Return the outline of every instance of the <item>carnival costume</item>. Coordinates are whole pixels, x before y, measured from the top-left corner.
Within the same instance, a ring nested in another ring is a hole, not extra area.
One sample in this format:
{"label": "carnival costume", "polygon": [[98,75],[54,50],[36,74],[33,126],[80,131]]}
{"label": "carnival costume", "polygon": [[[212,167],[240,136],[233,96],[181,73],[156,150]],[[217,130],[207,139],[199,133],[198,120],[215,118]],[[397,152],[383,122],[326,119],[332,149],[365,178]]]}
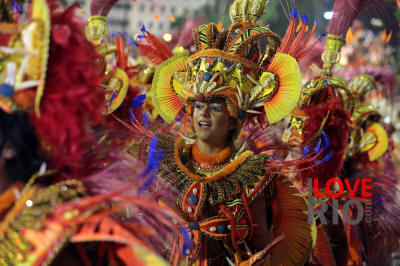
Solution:
{"label": "carnival costume", "polygon": [[[90,261],[80,243],[96,241],[101,242],[97,260],[99,264],[107,254],[110,263],[118,264],[145,263],[162,265],[166,263],[154,253],[155,249],[162,248],[163,232],[171,231],[175,232],[171,219],[177,220],[180,224],[180,219],[150,200],[143,199],[141,187],[147,174],[140,172],[144,166],[136,161],[117,161],[100,158],[97,137],[92,130],[95,125],[99,131],[102,126],[100,123],[105,106],[105,90],[100,86],[101,76],[96,63],[99,57],[94,48],[87,40],[83,32],[83,26],[75,13],[77,3],[63,11],[58,4],[41,0],[34,0],[31,5],[27,5],[26,20],[16,23],[0,23],[0,53],[1,57],[0,94],[0,108],[8,113],[25,112],[29,115],[33,126],[43,145],[41,151],[52,157],[48,164],[51,170],[47,170],[44,162],[39,171],[25,184],[18,183],[1,195],[0,252],[0,265],[47,265],[53,262],[62,252],[68,243],[78,243],[79,258],[86,264]],[[112,249],[108,248],[106,242],[114,242],[120,244]],[[150,223],[151,218],[158,220],[157,228]],[[101,143],[102,152],[108,151],[106,143]],[[98,188],[94,184],[106,184],[107,189]],[[142,181],[132,182],[137,176],[142,176]],[[131,215],[122,215],[121,210],[130,211]],[[73,257],[62,257],[66,263]],[[156,248],[155,241],[162,243]],[[97,194],[88,197],[88,192]],[[119,216],[125,217],[122,224]],[[96,156],[88,152],[89,147]],[[121,181],[121,175],[127,179]],[[124,194],[128,189],[129,195]],[[151,190],[149,184],[146,189]]]}
{"label": "carnival costume", "polygon": [[[369,265],[390,263],[392,255],[396,253],[399,232],[396,220],[399,205],[396,196],[398,192],[396,173],[391,169],[390,164],[382,163],[385,154],[390,153],[388,135],[379,122],[380,115],[372,106],[365,101],[365,95],[375,89],[375,80],[370,76],[363,74],[356,77],[348,83],[340,76],[335,74],[335,66],[339,62],[341,49],[345,42],[344,36],[362,8],[370,5],[374,1],[349,1],[336,0],[333,9],[333,18],[330,22],[329,32],[325,49],[321,56],[323,64],[318,76],[305,84],[299,104],[292,114],[286,140],[292,145],[298,145],[303,148],[305,159],[312,146],[317,150],[321,150],[323,146],[329,144],[331,151],[326,156],[330,159],[305,171],[300,171],[296,179],[305,184],[308,178],[318,179],[319,186],[323,188],[329,179],[337,177],[348,179],[351,184],[355,183],[358,178],[372,178],[373,182],[372,190],[374,210],[379,210],[380,218],[374,213],[357,225],[350,225],[343,218],[343,203],[352,196],[345,194],[338,198],[341,218],[338,224],[329,223],[323,226],[317,219],[317,239],[313,251],[311,263],[317,265],[361,265],[365,262]],[[362,202],[367,203],[358,193],[355,197]],[[332,208],[332,202],[329,197],[324,198]],[[355,217],[355,210],[351,209],[351,217]],[[324,136],[323,141],[319,140],[319,136]],[[374,247],[372,243],[381,243]],[[308,191],[304,186],[302,191]],[[333,214],[331,208],[328,213]]]}
{"label": "carnival costume", "polygon": [[[282,162],[270,158],[263,149],[253,152],[244,145],[240,147],[228,146],[216,155],[206,155],[199,151],[196,140],[163,134],[155,134],[141,126],[133,116],[132,125],[126,124],[134,133],[134,141],[126,148],[130,154],[145,161],[154,160],[154,154],[163,154],[158,171],[162,179],[169,183],[180,192],[175,201],[169,202],[160,197],[160,204],[178,213],[185,223],[189,235],[175,235],[171,245],[165,253],[172,265],[183,263],[201,265],[226,265],[227,260],[236,265],[268,264],[275,265],[294,265],[306,262],[313,245],[313,226],[307,223],[307,203],[287,177],[277,174]],[[246,1],[238,0],[231,5],[230,14],[233,24],[226,30],[219,31],[214,23],[197,27],[193,32],[197,52],[190,56],[186,52],[171,56],[158,65],[153,79],[152,92],[152,101],[161,117],[169,124],[180,116],[187,129],[189,117],[193,115],[193,101],[208,101],[219,100],[225,103],[230,116],[238,122],[233,138],[238,136],[244,125],[256,130],[255,124],[266,126],[277,122],[286,117],[296,104],[300,94],[301,78],[297,62],[311,49],[315,42],[307,47],[310,39],[315,30],[315,24],[310,34],[306,37],[306,18],[302,19],[301,31],[295,35],[297,13],[293,12],[291,21],[283,41],[265,25],[255,23],[267,7],[264,1]],[[269,233],[269,243],[259,251],[249,244],[258,231],[251,208],[255,201],[260,198],[264,201],[260,216],[265,218],[264,225]],[[255,139],[252,144],[262,144],[262,139]],[[261,39],[266,41],[266,48],[261,48]],[[271,208],[272,214],[267,216],[267,208]],[[153,155],[148,156],[149,150]],[[267,227],[267,218],[270,223]]]}

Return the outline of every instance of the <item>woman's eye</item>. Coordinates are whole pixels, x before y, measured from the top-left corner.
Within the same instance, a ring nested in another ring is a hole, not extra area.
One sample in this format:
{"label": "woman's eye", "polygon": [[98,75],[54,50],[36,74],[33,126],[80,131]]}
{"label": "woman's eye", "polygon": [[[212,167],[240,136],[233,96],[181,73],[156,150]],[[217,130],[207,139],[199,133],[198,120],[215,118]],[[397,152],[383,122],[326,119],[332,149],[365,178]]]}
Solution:
{"label": "woman's eye", "polygon": [[223,107],[219,104],[211,104],[211,110],[217,112],[221,112],[223,111]]}
{"label": "woman's eye", "polygon": [[194,104],[194,108],[198,109],[202,109],[204,107],[202,103],[198,102],[195,102]]}

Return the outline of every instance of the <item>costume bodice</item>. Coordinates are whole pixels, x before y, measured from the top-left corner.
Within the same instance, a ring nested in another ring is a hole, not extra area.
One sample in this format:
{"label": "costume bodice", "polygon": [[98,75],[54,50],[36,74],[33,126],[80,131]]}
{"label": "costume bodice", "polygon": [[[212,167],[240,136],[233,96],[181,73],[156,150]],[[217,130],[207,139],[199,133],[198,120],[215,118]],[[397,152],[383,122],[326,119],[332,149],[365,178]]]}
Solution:
{"label": "costume bodice", "polygon": [[[232,153],[226,148],[219,154],[206,158],[196,150],[196,145],[187,145],[182,138],[175,139],[171,137],[159,136],[158,147],[163,149],[163,158],[162,165],[158,171],[162,178],[179,190],[179,194],[172,208],[182,217],[189,232],[189,237],[192,241],[192,246],[184,251],[190,260],[207,259],[209,264],[212,259],[217,259],[216,254],[222,255],[222,261],[226,261],[226,256],[233,255],[243,249],[239,247],[246,239],[251,238],[253,231],[253,220],[249,205],[256,195],[266,191],[265,187],[269,184],[266,180],[263,168],[267,159],[267,155],[255,155],[250,151],[245,151],[239,154]],[[213,260],[212,264],[217,263]],[[171,263],[175,264],[172,259]]]}

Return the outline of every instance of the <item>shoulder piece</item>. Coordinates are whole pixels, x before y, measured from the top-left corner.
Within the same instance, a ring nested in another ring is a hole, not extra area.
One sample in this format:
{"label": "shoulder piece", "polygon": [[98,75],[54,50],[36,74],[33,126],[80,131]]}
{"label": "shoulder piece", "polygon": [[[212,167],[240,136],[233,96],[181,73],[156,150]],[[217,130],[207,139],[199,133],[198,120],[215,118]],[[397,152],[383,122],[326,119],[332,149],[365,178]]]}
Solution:
{"label": "shoulder piece", "polygon": [[[266,154],[258,155],[254,155],[251,151],[246,151],[241,154],[235,159],[223,168],[210,176],[201,176],[194,173],[187,168],[188,160],[185,154],[186,147],[179,138],[175,140],[173,137],[160,137],[158,146],[164,150],[163,162],[162,163],[164,167],[159,167],[159,174],[169,183],[175,186],[181,191],[185,191],[195,181],[203,183],[206,186],[209,193],[208,202],[212,205],[222,203],[232,199],[233,196],[241,192],[240,187],[255,187],[260,181],[259,177],[263,172],[263,167],[267,158]],[[171,176],[172,172],[176,176]]]}

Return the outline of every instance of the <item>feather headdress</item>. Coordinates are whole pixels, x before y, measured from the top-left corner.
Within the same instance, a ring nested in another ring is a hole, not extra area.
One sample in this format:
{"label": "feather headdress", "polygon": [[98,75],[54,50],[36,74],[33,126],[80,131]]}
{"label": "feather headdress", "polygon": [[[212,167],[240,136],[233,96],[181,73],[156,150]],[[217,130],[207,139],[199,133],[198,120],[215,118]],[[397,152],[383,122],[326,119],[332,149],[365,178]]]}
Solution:
{"label": "feather headdress", "polygon": [[[169,123],[183,110],[189,115],[192,113],[192,101],[221,98],[227,103],[228,110],[231,116],[240,120],[250,116],[259,115],[265,112],[268,122],[272,124],[284,118],[293,108],[297,102],[300,94],[301,77],[296,58],[301,58],[306,51],[301,45],[305,30],[297,37],[295,47],[286,45],[281,48],[281,52],[277,52],[281,39],[265,25],[255,23],[263,13],[266,7],[265,1],[259,0],[236,0],[229,9],[232,22],[228,29],[219,31],[216,24],[212,23],[194,29],[193,35],[197,52],[189,57],[188,54],[180,54],[170,58],[160,65],[156,71],[152,88],[153,101],[159,114]],[[259,43],[261,39],[266,40],[266,48],[262,51]],[[286,42],[292,37],[289,33]]]}

